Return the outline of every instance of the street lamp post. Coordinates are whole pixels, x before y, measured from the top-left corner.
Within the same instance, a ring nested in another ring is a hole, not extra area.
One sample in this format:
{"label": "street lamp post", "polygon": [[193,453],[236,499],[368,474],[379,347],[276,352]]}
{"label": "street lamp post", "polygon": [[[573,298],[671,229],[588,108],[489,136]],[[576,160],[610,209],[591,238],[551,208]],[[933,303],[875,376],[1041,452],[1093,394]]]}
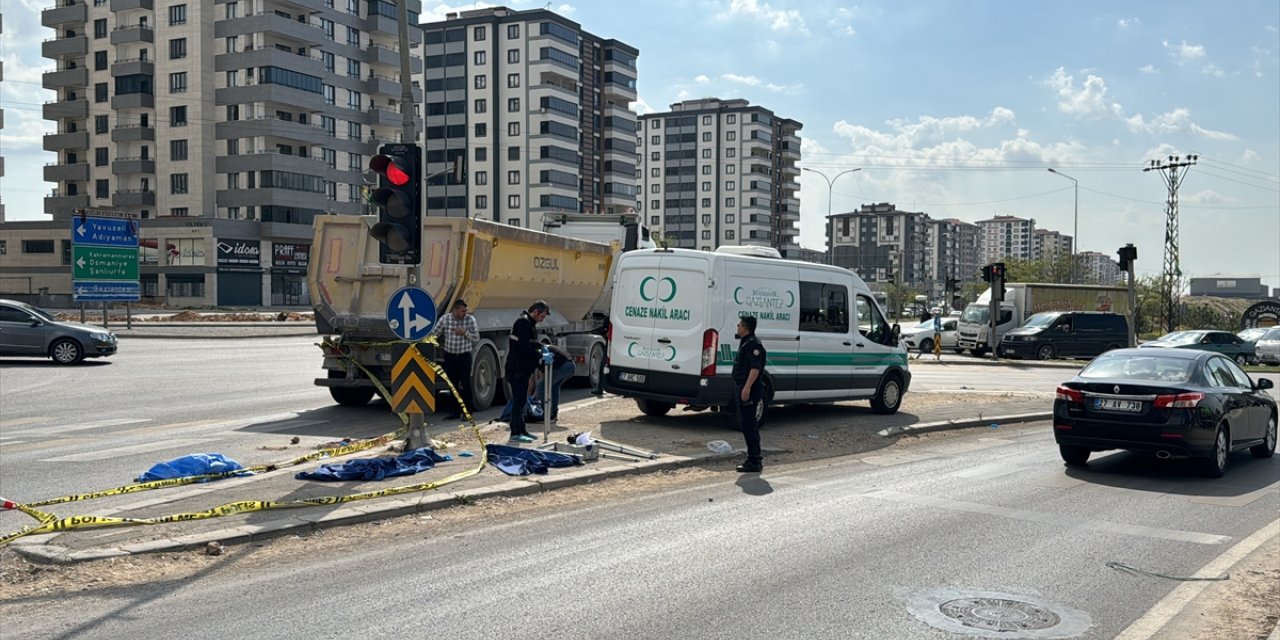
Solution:
{"label": "street lamp post", "polygon": [[834,177],[828,178],[823,172],[805,167],[801,170],[814,173],[822,177],[828,184],[828,211],[826,219],[828,227],[828,264],[834,264],[834,224],[831,220],[832,210],[832,194],[834,182],[843,175],[860,171],[861,167],[846,170],[836,174]]}
{"label": "street lamp post", "polygon": [[1079,248],[1078,225],[1078,181],[1074,178],[1058,171],[1053,168],[1048,168],[1048,171],[1072,181],[1074,186],[1073,228],[1073,241],[1071,257],[1070,277],[1073,284],[1077,284],[1077,273],[1076,256]]}

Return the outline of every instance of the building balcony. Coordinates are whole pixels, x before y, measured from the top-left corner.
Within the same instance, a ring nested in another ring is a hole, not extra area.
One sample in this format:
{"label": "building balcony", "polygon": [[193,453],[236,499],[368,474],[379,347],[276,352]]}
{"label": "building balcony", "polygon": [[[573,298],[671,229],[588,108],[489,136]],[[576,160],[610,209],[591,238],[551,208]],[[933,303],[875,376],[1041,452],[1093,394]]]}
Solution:
{"label": "building balcony", "polygon": [[154,61],[147,59],[136,58],[132,59],[118,60],[112,63],[110,67],[110,73],[112,77],[117,77],[135,75],[143,75],[154,76]]}
{"label": "building balcony", "polygon": [[129,125],[118,125],[111,130],[111,141],[119,143],[149,141],[155,141],[155,128],[148,126],[143,126],[139,124],[133,124]]}
{"label": "building balcony", "polygon": [[578,91],[576,83],[569,83],[562,80],[557,80],[557,82],[544,82],[529,86],[529,100],[531,105],[536,105],[541,103],[541,97],[546,96],[552,96],[578,104],[579,100]]}
{"label": "building balcony", "polygon": [[269,12],[260,12],[231,19],[217,20],[214,25],[214,37],[219,38],[238,36],[247,36],[258,33],[270,33],[273,37],[287,39],[307,46],[328,40],[320,26]]}
{"label": "building balcony", "polygon": [[113,96],[111,99],[111,106],[113,110],[121,110],[135,108],[154,108],[154,95],[147,93],[133,93]]}
{"label": "building balcony", "polygon": [[331,75],[325,68],[318,54],[313,51],[313,55],[305,55],[279,49],[271,45],[257,48],[245,48],[236,52],[217,55],[215,59],[215,72],[221,72],[251,68],[274,66],[316,76],[326,76]]}
{"label": "building balcony", "polygon": [[89,166],[87,162],[67,164],[49,164],[44,166],[43,177],[45,182],[54,182],[58,183],[69,182],[84,182],[88,180],[89,176]]}
{"label": "building balcony", "polygon": [[82,57],[86,55],[87,51],[87,36],[80,35],[72,37],[45,40],[42,44],[42,56],[46,58],[73,57]]}
{"label": "building balcony", "polygon": [[89,135],[87,131],[80,131],[76,132],[56,134],[46,134],[43,139],[43,146],[44,150],[54,152],[66,150],[77,150],[89,148]]}
{"label": "building balcony", "polygon": [[41,13],[41,26],[55,28],[67,24],[76,24],[85,23],[87,19],[87,3],[83,0],[76,2],[69,2],[65,0],[60,0],[55,7],[44,9]]}
{"label": "building balcony", "polygon": [[551,77],[557,78],[568,81],[577,81],[581,70],[576,66],[550,59],[531,59],[528,64],[529,78],[541,78],[544,83]]}
{"label": "building balcony", "polygon": [[124,11],[134,9],[154,10],[154,5],[153,0],[110,0],[110,8],[112,12]]}
{"label": "building balcony", "polygon": [[[402,90],[402,86],[397,77],[383,74],[370,74],[366,81],[366,93],[373,94],[378,94],[389,96],[400,97]],[[422,90],[416,87],[411,90],[415,104],[422,102]]]}
{"label": "building balcony", "polygon": [[113,175],[129,175],[140,174],[155,175],[155,163],[154,159],[146,158],[117,158],[112,161],[111,167]]}
{"label": "building balcony", "polygon": [[118,45],[134,43],[154,43],[154,30],[151,26],[139,23],[140,24],[122,25],[118,26],[110,33],[110,43],[113,45]]}
{"label": "building balcony", "polygon": [[634,102],[637,98],[637,94],[634,82],[625,82],[607,81],[601,85],[605,95],[610,97],[615,100],[630,102]]}
{"label": "building balcony", "polygon": [[240,207],[268,205],[314,209],[328,209],[338,203],[327,198],[325,194],[276,188],[258,188],[256,189],[226,189],[218,190],[215,195],[215,204],[219,207]]}
{"label": "building balcony", "polygon": [[[371,65],[380,65],[394,68],[398,70],[400,66],[400,55],[399,50],[381,44],[374,44],[364,49],[364,62]],[[410,55],[410,73],[415,75],[422,72],[422,59],[418,56]]]}
{"label": "building balcony", "polygon": [[323,99],[320,94],[305,91],[278,84],[268,83],[215,89],[215,99],[217,105],[259,103],[276,103],[293,107],[300,107],[306,110],[314,110],[318,104],[323,104]]}
{"label": "building balcony", "polygon": [[79,68],[45,72],[42,77],[42,86],[46,89],[56,90],[62,88],[85,87],[88,83],[88,69],[82,67]]}
{"label": "building balcony", "polygon": [[69,100],[48,102],[43,105],[43,118],[46,120],[57,120],[65,118],[76,119],[83,119],[88,117],[88,99],[77,99],[75,100]]}
{"label": "building balcony", "polygon": [[389,126],[394,127],[403,125],[403,115],[397,110],[392,110],[388,108],[377,107],[365,110],[365,124],[372,126]]}
{"label": "building balcony", "polygon": [[56,190],[44,199],[44,210],[46,214],[50,214],[61,217],[68,216],[76,210],[85,208],[89,206],[89,197],[87,194],[71,195],[61,195]]}
{"label": "building balcony", "polygon": [[[378,14],[370,14],[365,21],[365,31],[378,33],[391,34],[398,34],[398,25],[397,18]],[[412,44],[421,44],[423,35],[422,30],[410,29],[408,35]],[[411,1],[407,11],[421,14],[421,2]]]}
{"label": "building balcony", "polygon": [[339,140],[316,124],[307,124],[283,120],[273,117],[268,118],[219,122],[215,124],[215,138],[221,140],[257,137],[270,137],[313,145],[320,145],[340,151],[363,152],[364,148],[362,141]]}
{"label": "building balcony", "polygon": [[322,160],[305,156],[292,155],[273,152],[264,152],[227,156],[218,156],[215,160],[215,173],[228,173],[271,170],[326,176],[335,173],[339,170],[329,168]]}
{"label": "building balcony", "polygon": [[139,190],[119,190],[113,193],[111,200],[114,207],[140,207],[149,206],[154,207],[156,203],[155,191],[137,189]]}

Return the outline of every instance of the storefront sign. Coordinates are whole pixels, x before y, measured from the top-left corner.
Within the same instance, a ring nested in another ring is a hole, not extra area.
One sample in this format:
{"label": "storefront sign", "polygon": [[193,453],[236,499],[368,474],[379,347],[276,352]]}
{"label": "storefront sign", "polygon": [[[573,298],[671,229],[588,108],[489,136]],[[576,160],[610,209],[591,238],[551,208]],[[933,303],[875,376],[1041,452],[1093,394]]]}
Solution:
{"label": "storefront sign", "polygon": [[286,243],[272,243],[272,266],[278,268],[296,268],[305,269],[308,265],[310,248],[310,244]]}
{"label": "storefront sign", "polygon": [[217,244],[217,266],[260,266],[260,262],[261,247],[259,241],[224,239],[218,239]]}

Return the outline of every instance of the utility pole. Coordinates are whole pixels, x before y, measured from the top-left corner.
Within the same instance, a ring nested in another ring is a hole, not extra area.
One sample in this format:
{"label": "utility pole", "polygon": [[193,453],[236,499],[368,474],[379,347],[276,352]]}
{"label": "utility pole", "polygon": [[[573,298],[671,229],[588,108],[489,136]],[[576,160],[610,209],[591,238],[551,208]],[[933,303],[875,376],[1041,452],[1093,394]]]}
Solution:
{"label": "utility pole", "polygon": [[1178,190],[1186,175],[1186,171],[1179,173],[1179,169],[1195,165],[1199,155],[1189,155],[1185,158],[1170,155],[1166,160],[1151,160],[1148,166],[1143,168],[1144,172],[1159,171],[1168,189],[1168,195],[1166,203],[1166,222],[1163,271],[1161,286],[1161,320],[1167,333],[1177,330],[1179,310],[1179,297],[1181,290],[1181,274],[1179,253]]}
{"label": "utility pole", "polygon": [[398,37],[400,52],[400,79],[402,87],[401,100],[402,127],[401,142],[406,145],[415,143],[411,66],[407,0],[401,0],[397,3],[398,7]]}

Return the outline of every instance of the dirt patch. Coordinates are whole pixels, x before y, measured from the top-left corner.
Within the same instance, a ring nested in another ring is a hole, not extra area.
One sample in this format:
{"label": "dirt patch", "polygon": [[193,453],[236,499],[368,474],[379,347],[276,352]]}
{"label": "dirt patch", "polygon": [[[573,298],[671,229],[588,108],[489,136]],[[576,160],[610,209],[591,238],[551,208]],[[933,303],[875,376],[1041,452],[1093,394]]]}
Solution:
{"label": "dirt patch", "polygon": [[1172,630],[1177,636],[1202,640],[1264,640],[1280,621],[1280,536],[1260,547],[1230,571],[1230,580],[1214,583],[1174,620],[1178,627]]}
{"label": "dirt patch", "polygon": [[[131,322],[154,323],[179,322],[189,323],[194,322],[214,323],[223,322],[313,322],[313,313],[307,312],[253,313],[249,312],[215,313],[208,314],[185,310],[168,316],[134,316]],[[59,321],[80,322],[80,313],[56,313],[55,316]],[[108,323],[123,323],[130,319],[127,314],[108,313]],[[86,319],[92,321],[100,321],[101,314],[88,313]]]}

